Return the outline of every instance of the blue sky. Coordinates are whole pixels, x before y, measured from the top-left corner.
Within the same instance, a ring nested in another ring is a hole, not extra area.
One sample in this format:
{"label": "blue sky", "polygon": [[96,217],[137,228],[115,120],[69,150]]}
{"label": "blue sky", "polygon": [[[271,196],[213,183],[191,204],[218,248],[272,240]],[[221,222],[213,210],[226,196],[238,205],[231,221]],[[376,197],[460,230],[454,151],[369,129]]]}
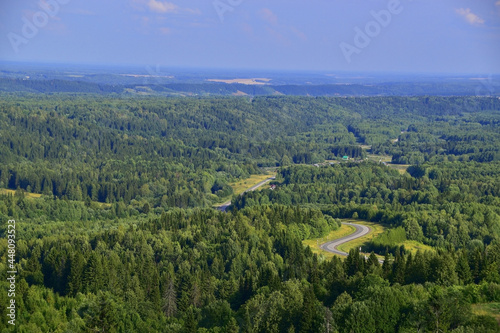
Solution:
{"label": "blue sky", "polygon": [[0,0],[0,60],[38,62],[108,64],[133,64],[142,66],[306,70],[324,70],[459,73],[500,73],[500,0],[245,0]]}

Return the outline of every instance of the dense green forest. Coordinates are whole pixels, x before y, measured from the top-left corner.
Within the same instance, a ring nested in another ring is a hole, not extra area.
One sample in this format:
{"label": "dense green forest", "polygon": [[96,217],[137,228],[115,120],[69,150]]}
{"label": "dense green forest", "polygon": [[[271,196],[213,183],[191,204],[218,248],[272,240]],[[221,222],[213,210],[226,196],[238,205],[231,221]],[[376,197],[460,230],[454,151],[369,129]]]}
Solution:
{"label": "dense green forest", "polygon": [[473,95],[498,96],[498,93],[492,92],[488,87],[478,86],[474,80],[460,82],[451,80],[436,81],[431,79],[427,82],[399,82],[389,78],[385,82],[374,85],[370,83],[338,83],[330,84],[326,83],[304,84],[304,81],[293,85],[286,81],[294,81],[290,78],[283,80],[277,79],[278,83],[262,85],[252,85],[236,83],[231,84],[208,82],[201,77],[190,78],[184,77],[168,79],[155,77],[141,79],[143,82],[127,82],[123,75],[90,75],[84,78],[72,78],[66,75],[55,78],[47,78],[48,74],[44,73],[28,79],[23,74],[22,78],[12,77],[0,77],[0,92],[55,93],[89,93],[106,95],[106,94],[151,95],[176,96],[233,96],[242,94],[252,96],[286,95],[291,96],[431,96],[468,96]]}
{"label": "dense green forest", "polygon": [[[474,311],[479,304],[500,304],[500,99],[481,97],[188,97],[129,97],[111,94],[59,94],[3,93],[0,97],[0,188],[16,191],[0,191],[0,287],[0,332],[287,332],[500,332],[499,324],[493,316]],[[353,249],[347,258],[326,259],[301,243],[306,239],[320,238],[339,228],[343,218],[361,219],[385,225],[388,231],[362,246],[362,251],[373,252],[368,258]],[[230,183],[270,169],[276,169],[275,187],[234,196],[227,213],[211,208],[232,196]],[[16,328],[7,323],[8,220],[16,219]],[[400,244],[405,239],[431,246],[433,251],[410,251]],[[375,254],[386,256],[381,264]]]}

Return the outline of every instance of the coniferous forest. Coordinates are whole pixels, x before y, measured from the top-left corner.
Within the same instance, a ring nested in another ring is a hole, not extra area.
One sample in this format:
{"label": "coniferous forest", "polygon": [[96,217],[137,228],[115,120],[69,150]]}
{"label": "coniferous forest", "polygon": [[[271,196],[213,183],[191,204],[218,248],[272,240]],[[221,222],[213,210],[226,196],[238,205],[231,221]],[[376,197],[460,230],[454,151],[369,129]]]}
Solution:
{"label": "coniferous forest", "polygon": [[[0,332],[110,332],[239,333],[278,332],[291,333],[500,332],[500,99],[491,97],[296,97],[292,96],[198,97],[135,96],[131,98],[115,93],[2,93],[0,100],[0,289],[9,290],[9,221],[15,220],[16,326],[8,325],[9,297],[0,296]],[[347,257],[330,256],[303,243],[307,240],[324,239],[352,220],[383,226],[385,231],[350,250]],[[240,195],[233,184],[264,173],[275,176],[270,185]],[[214,208],[230,199],[232,204],[224,211]]]}

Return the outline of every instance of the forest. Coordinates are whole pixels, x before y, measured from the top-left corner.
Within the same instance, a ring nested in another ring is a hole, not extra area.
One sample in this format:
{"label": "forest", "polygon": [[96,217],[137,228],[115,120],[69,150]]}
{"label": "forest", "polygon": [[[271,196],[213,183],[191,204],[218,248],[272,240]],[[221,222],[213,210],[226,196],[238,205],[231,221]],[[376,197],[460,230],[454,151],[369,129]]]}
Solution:
{"label": "forest", "polygon": [[[292,96],[194,97],[131,96],[93,90],[83,93],[0,93],[0,289],[0,332],[197,332],[201,333],[314,332],[500,332],[500,99],[491,97],[304,97]],[[303,244],[304,240],[321,238],[338,229],[347,218],[383,225],[387,231],[351,250],[346,258],[326,256]],[[7,310],[8,220],[16,220],[16,327],[8,324]],[[231,184],[268,171],[276,174],[271,187],[236,195]],[[401,244],[407,240],[433,250],[413,250]],[[213,207],[230,199],[231,205],[225,213]],[[477,310],[496,307],[496,312]]]}
{"label": "forest", "polygon": [[13,73],[2,71],[0,67],[0,92],[53,93],[85,93],[106,95],[111,94],[135,96],[147,95],[154,96],[236,96],[240,95],[257,96],[283,95],[292,96],[408,96],[466,96],[481,95],[488,96],[492,93],[498,96],[489,86],[478,86],[474,79],[468,81],[427,79],[430,81],[400,81],[401,79],[386,78],[381,84],[343,82],[339,83],[324,83],[326,77],[313,84],[306,80],[307,84],[303,81],[297,82],[291,77],[272,79],[272,84],[260,85],[250,85],[238,83],[231,84],[208,82],[206,77],[201,74],[192,74],[192,78],[181,73],[180,77],[168,76],[163,78],[149,75],[139,75],[140,80],[134,79],[122,75],[102,74],[79,75],[75,78],[61,73],[54,77],[53,72],[41,72],[33,77],[33,72],[25,73]]}

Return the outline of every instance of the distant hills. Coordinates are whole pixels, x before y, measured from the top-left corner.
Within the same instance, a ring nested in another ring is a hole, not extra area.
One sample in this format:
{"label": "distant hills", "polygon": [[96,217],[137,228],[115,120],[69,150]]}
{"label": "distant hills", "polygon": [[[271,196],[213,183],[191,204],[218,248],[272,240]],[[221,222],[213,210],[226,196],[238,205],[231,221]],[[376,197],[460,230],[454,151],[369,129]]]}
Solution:
{"label": "distant hills", "polygon": [[52,93],[83,93],[106,94],[151,95],[180,96],[256,96],[273,95],[316,96],[420,96],[424,95],[437,96],[468,96],[472,95],[487,96],[500,96],[500,89],[484,89],[476,82],[462,82],[458,83],[440,82],[401,82],[369,84],[296,84],[272,85],[257,85],[234,83],[209,82],[205,83],[137,84],[110,84],[80,81],[56,79],[0,78],[0,92]]}

